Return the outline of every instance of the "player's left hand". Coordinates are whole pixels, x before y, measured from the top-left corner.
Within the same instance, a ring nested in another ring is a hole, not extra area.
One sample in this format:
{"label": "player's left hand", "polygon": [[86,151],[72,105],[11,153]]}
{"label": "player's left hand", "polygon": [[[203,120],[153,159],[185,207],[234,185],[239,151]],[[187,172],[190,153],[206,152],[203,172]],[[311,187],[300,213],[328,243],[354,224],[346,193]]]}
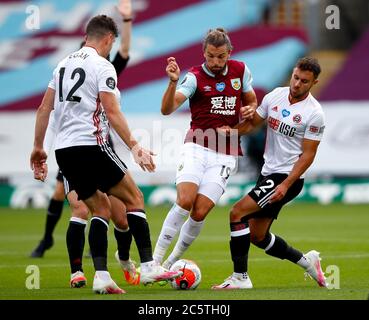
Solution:
{"label": "player's left hand", "polygon": [[255,113],[255,108],[251,106],[247,105],[248,106],[242,106],[240,109],[241,116],[243,120],[251,120],[253,117]]}
{"label": "player's left hand", "polygon": [[40,165],[36,165],[34,168],[34,179],[39,180],[43,182],[44,182],[47,176],[48,172],[48,168],[47,163],[41,163]]}
{"label": "player's left hand", "polygon": [[274,192],[272,196],[270,197],[269,202],[272,203],[282,200],[286,194],[288,190],[288,189],[283,183],[281,184],[280,184],[276,187]]}
{"label": "player's left hand", "polygon": [[34,172],[34,178],[38,180],[45,181],[46,177],[47,177],[48,169],[46,162],[47,156],[46,152],[42,149],[34,148],[31,154],[30,161],[31,168]]}
{"label": "player's left hand", "polygon": [[119,12],[124,19],[127,19],[132,18],[132,9],[131,0],[120,0],[118,4],[117,8]]}
{"label": "player's left hand", "polygon": [[143,148],[137,144],[131,150],[134,157],[135,162],[140,165],[143,171],[155,172],[156,166],[153,160],[153,156],[156,155],[151,151]]}

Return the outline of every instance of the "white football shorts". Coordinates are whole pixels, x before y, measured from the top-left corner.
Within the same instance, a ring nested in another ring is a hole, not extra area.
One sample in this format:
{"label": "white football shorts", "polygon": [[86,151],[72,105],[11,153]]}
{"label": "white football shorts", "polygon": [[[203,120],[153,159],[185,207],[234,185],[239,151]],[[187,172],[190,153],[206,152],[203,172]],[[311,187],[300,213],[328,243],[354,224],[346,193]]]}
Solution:
{"label": "white football shorts", "polygon": [[230,175],[234,173],[237,165],[237,158],[236,156],[219,153],[194,143],[185,143],[181,149],[180,160],[176,174],[176,184],[183,182],[192,182],[199,186],[199,191],[197,192],[206,196],[216,204],[224,192]]}

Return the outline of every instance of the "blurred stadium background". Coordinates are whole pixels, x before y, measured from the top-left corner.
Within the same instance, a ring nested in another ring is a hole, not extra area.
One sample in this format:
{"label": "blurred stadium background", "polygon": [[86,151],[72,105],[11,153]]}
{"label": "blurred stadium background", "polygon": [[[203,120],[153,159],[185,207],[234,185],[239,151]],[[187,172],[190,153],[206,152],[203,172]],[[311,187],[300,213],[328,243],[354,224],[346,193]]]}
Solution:
{"label": "blurred stadium background", "polygon": [[[128,67],[121,75],[118,82],[122,95],[121,107],[128,119],[131,129],[144,145],[157,153],[157,172],[153,174],[144,173],[134,164],[122,143],[115,139],[116,150],[129,166],[145,195],[145,199],[152,209],[152,236],[156,238],[167,209],[156,205],[172,202],[176,196],[174,181],[179,146],[189,125],[189,113],[185,106],[180,112],[165,118],[160,115],[160,100],[167,84],[165,65],[167,56],[176,56],[182,71],[182,77],[188,68],[203,61],[201,42],[207,29],[221,26],[228,30],[234,46],[233,57],[245,61],[253,73],[255,89],[260,103],[264,95],[275,87],[288,85],[291,70],[299,57],[310,55],[318,58],[322,66],[320,82],[312,92],[322,104],[326,115],[326,131],[315,162],[307,175],[305,188],[297,200],[299,210],[285,209],[294,212],[283,224],[275,227],[305,250],[316,245],[325,253],[326,263],[336,264],[338,258],[347,290],[333,295],[302,289],[303,298],[326,299],[365,298],[367,294],[368,254],[369,168],[369,5],[367,0],[159,0],[133,0],[134,17],[131,57]],[[34,1],[0,0],[0,207],[1,271],[8,276],[0,277],[1,298],[81,298],[76,292],[64,292],[68,279],[66,251],[64,241],[67,218],[56,231],[57,244],[50,259],[38,263],[46,269],[42,275],[52,289],[31,295],[24,287],[24,266],[30,263],[29,258],[25,258],[41,236],[39,232],[44,224],[45,210],[32,210],[46,207],[53,190],[57,167],[53,155],[49,160],[49,176],[45,183],[34,181],[29,165],[29,158],[33,141],[35,113],[56,63],[68,53],[77,49],[84,34],[84,26],[91,16],[102,13],[112,15],[121,23],[114,9],[115,0],[44,0]],[[203,266],[212,261],[204,276],[204,287],[208,288],[215,277],[218,282],[230,271],[227,243],[228,227],[224,216],[215,212],[209,226],[190,252],[191,256]],[[256,291],[248,298],[295,299],[300,296],[288,286],[299,287],[301,270],[268,258],[259,250],[251,264],[266,272],[255,274],[256,280],[266,290]],[[216,208],[217,212],[227,212],[228,206],[241,197],[254,183],[264,145],[263,130],[243,141],[243,146],[249,157],[240,158],[237,173],[231,177],[230,184],[220,202],[225,208]],[[28,29],[25,24],[35,9],[40,11],[40,29]],[[225,294],[217,297],[227,299],[246,298],[240,295]],[[191,295],[190,299],[207,299],[209,295],[206,291],[204,295]],[[269,270],[285,269],[275,278]],[[276,285],[285,289],[277,292],[268,290]],[[173,299],[173,295],[163,295],[163,299]],[[92,273],[92,266],[86,266],[87,273]],[[9,208],[28,208],[28,210],[11,210]],[[137,289],[139,298],[146,294]],[[351,212],[360,218],[352,219]],[[297,272],[300,278],[291,279]],[[216,227],[218,235],[211,233]],[[59,267],[66,268],[62,274]],[[309,238],[304,234],[309,229]],[[151,289],[156,294],[160,289]]]}
{"label": "blurred stadium background", "polygon": [[[326,133],[315,162],[307,177],[308,182],[299,200],[321,202],[369,203],[369,86],[367,76],[369,72],[369,6],[367,1],[312,0],[308,1],[292,0],[189,0],[183,1],[161,0],[134,0],[133,5],[135,13],[131,59],[127,70],[120,75],[119,84],[122,94],[122,107],[136,136],[157,153],[158,172],[146,175],[135,165],[121,142],[116,141],[117,150],[127,163],[144,191],[147,202],[154,205],[175,199],[174,178],[178,154],[178,145],[182,143],[183,135],[189,124],[189,115],[185,107],[175,115],[165,118],[159,114],[161,97],[166,86],[165,61],[168,56],[176,56],[183,73],[191,66],[202,62],[201,42],[206,30],[220,25],[229,31],[234,47],[233,58],[244,60],[252,71],[259,102],[265,94],[277,86],[287,85],[292,67],[299,56],[310,55],[318,57],[323,69],[320,82],[312,93],[322,102],[326,115]],[[52,155],[49,161],[49,176],[45,184],[33,181],[28,161],[32,145],[35,113],[56,64],[61,58],[78,47],[84,33],[84,26],[90,17],[99,13],[108,13],[119,20],[114,8],[115,0],[67,1],[47,0],[31,1],[2,1],[0,5],[0,197],[0,206],[25,207],[29,206],[44,207],[52,191],[57,166]],[[263,149],[263,131],[244,140],[244,149],[249,152],[250,158],[240,158],[238,173],[233,176],[227,192],[222,198],[221,204],[230,203],[246,191],[255,179],[260,153]],[[34,6],[39,9],[40,29],[27,29],[26,21],[34,11]]]}

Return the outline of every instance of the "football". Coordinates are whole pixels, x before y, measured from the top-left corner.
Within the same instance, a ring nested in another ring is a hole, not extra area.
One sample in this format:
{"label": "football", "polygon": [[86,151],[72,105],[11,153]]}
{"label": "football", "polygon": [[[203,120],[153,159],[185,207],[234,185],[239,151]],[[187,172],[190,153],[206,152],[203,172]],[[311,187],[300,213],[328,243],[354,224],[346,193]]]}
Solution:
{"label": "football", "polygon": [[179,290],[192,290],[196,289],[199,285],[201,281],[201,272],[199,267],[194,261],[186,259],[180,259],[173,264],[170,269],[172,271],[176,271],[180,270],[183,271],[183,275],[170,281],[172,288]]}

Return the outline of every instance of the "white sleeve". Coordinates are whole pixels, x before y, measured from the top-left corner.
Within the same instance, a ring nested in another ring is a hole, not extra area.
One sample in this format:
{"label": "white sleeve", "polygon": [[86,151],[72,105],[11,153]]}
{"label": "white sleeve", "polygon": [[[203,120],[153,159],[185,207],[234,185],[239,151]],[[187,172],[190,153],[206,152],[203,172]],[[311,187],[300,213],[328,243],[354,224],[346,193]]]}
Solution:
{"label": "white sleeve", "polygon": [[177,91],[181,93],[187,98],[191,98],[196,91],[197,87],[197,81],[196,77],[193,73],[189,72],[188,72],[176,90]]}
{"label": "white sleeve", "polygon": [[256,110],[256,111],[259,115],[261,118],[266,119],[268,115],[268,107],[269,103],[268,99],[269,95],[265,95],[262,101],[262,102]]}
{"label": "white sleeve", "polygon": [[322,112],[318,112],[312,115],[312,116],[307,123],[305,130],[304,138],[308,139],[321,141],[324,132],[325,126],[324,115]]}
{"label": "white sleeve", "polygon": [[98,91],[101,92],[110,92],[115,94],[115,89],[117,85],[117,75],[115,70],[112,64],[108,61],[105,62],[107,63],[103,62],[99,67],[97,76],[98,78]]}
{"label": "white sleeve", "polygon": [[253,78],[251,72],[245,63],[245,68],[242,82],[243,84],[242,92],[248,92],[252,90],[253,90],[252,84],[253,80]]}
{"label": "white sleeve", "polygon": [[54,90],[56,90],[56,76],[55,78],[57,71],[56,72],[57,68],[55,68],[53,72],[53,76],[52,78],[49,82],[48,87]]}

